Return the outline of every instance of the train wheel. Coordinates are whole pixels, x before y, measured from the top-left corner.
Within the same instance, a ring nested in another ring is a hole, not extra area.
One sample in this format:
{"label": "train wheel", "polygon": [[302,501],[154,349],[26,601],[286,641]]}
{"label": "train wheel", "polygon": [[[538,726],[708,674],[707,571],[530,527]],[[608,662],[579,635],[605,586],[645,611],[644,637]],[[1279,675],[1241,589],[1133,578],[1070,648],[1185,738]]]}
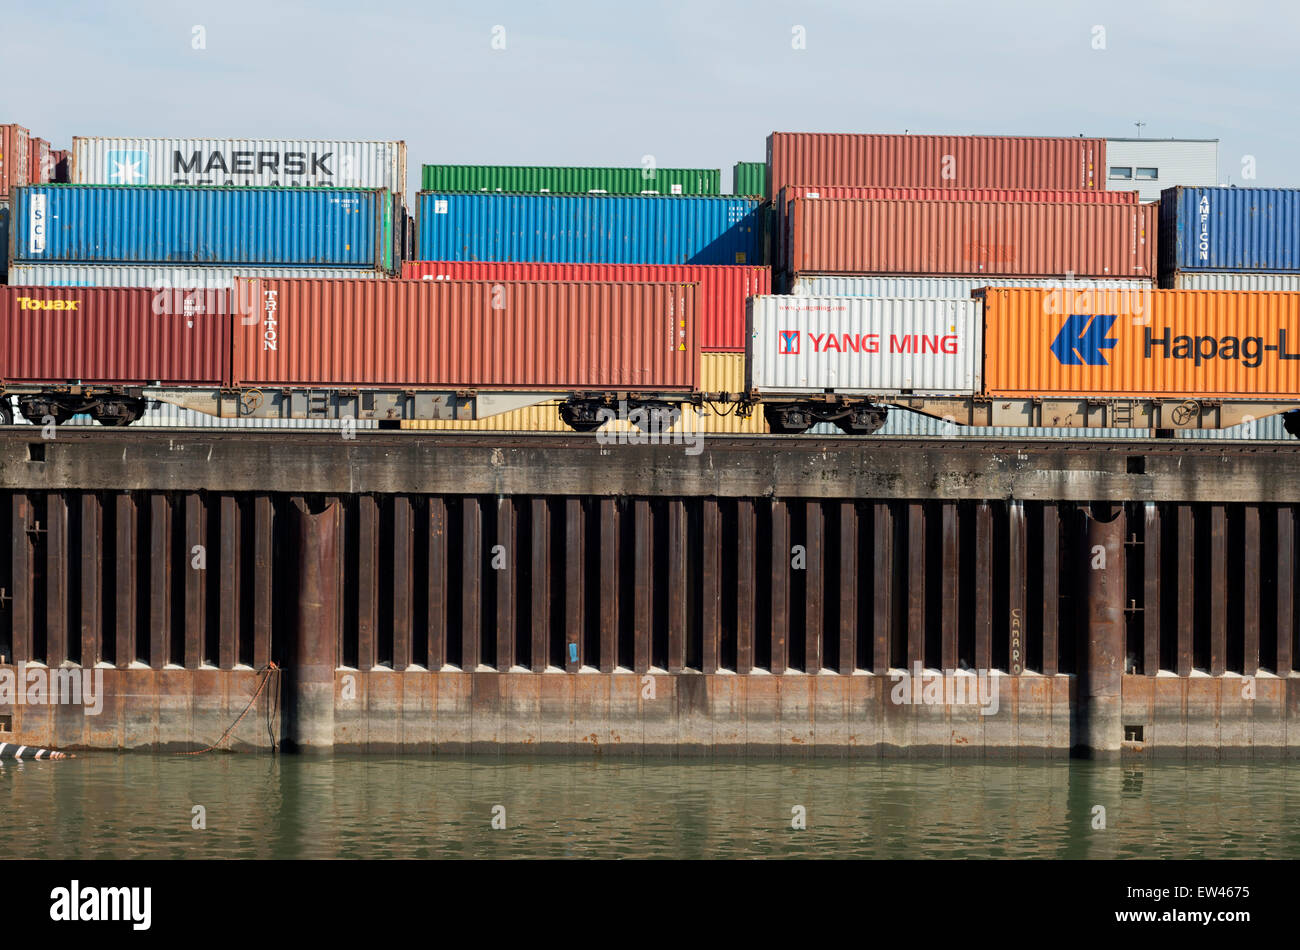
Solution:
{"label": "train wheel", "polygon": [[119,427],[129,425],[139,419],[143,414],[145,407],[144,400],[136,399],[122,399],[103,402],[91,409],[90,414],[93,419],[102,425]]}
{"label": "train wheel", "polygon": [[559,407],[559,414],[563,422],[573,430],[583,433],[589,433],[597,430],[609,419],[599,414],[599,406],[596,402],[579,401],[563,402]]}
{"label": "train wheel", "polygon": [[770,404],[765,407],[765,415],[771,432],[781,434],[796,434],[804,432],[811,427],[814,421],[811,411],[796,404]]}
{"label": "train wheel", "polygon": [[1300,437],[1300,410],[1296,410],[1287,412],[1283,415],[1283,424],[1286,431],[1293,437]]}
{"label": "train wheel", "polygon": [[14,413],[11,400],[7,395],[0,398],[0,425],[12,425],[14,421]]}
{"label": "train wheel", "polygon": [[836,424],[844,433],[852,435],[869,435],[875,433],[885,424],[887,417],[887,410],[872,407],[855,408],[846,416],[838,420]]}

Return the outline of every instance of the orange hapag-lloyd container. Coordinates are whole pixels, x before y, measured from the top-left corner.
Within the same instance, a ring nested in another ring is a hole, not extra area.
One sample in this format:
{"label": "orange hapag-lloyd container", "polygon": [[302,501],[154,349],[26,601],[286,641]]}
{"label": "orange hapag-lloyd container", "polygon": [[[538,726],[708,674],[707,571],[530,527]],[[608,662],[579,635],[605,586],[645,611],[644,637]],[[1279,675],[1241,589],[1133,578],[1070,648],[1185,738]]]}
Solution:
{"label": "orange hapag-lloyd container", "polygon": [[984,300],[985,333],[984,380],[989,396],[1139,396],[1180,398],[1292,397],[1300,401],[1300,293],[1266,292],[1150,290],[1117,291],[1002,289],[993,286],[975,293]]}
{"label": "orange hapag-lloyd container", "polygon": [[384,389],[486,389],[502,391],[691,391],[698,386],[700,359],[695,323],[697,286],[693,283],[319,279],[238,279],[240,307],[248,311],[233,327],[233,384],[237,386],[345,386]]}

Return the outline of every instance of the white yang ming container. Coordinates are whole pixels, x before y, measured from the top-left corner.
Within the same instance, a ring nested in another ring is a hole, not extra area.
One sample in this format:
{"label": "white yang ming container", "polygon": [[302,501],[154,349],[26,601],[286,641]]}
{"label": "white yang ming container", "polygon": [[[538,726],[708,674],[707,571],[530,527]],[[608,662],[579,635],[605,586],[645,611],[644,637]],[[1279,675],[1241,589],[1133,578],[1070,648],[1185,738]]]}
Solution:
{"label": "white yang ming container", "polygon": [[968,395],[980,390],[983,335],[982,303],[971,299],[760,296],[750,298],[747,309],[746,388],[764,395],[835,393]]}

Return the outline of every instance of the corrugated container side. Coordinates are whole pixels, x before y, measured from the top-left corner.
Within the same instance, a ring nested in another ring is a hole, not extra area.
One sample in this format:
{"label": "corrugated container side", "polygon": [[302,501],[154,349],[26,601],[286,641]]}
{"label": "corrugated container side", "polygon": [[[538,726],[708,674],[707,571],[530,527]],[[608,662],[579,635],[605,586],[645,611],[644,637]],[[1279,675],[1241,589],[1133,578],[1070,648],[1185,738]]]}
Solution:
{"label": "corrugated container side", "polygon": [[[178,407],[168,403],[150,400],[142,416],[132,424],[132,428],[195,428],[305,430],[337,430],[345,427],[345,420],[329,419],[290,419],[224,418]],[[379,429],[378,421],[373,419],[346,420],[347,429]],[[100,424],[87,414],[77,414],[62,425],[88,426]],[[19,411],[15,410],[15,419],[20,424],[30,423]]]}
{"label": "corrugated container side", "polygon": [[[13,260],[153,264],[245,264],[392,268],[392,199],[388,191],[349,189],[97,186],[90,185],[37,185],[18,189],[13,210]],[[41,213],[48,226],[39,228]]]}
{"label": "corrugated container side", "polygon": [[50,143],[42,138],[29,138],[29,173],[28,180],[30,184],[50,182],[54,180],[54,165],[51,156]]}
{"label": "corrugated container side", "polygon": [[762,262],[762,223],[757,200],[729,197],[667,197],[649,196],[466,194],[426,192],[419,195],[419,257],[423,260],[518,261],[585,263],[694,264],[753,264]]}
{"label": "corrugated container side", "polygon": [[363,385],[387,388],[439,388],[520,391],[557,389],[581,391],[616,389],[667,391],[692,390],[698,382],[699,352],[695,326],[696,286],[691,284],[540,282],[239,280],[238,294],[261,318],[255,323],[236,326],[233,363],[235,385]]}
{"label": "corrugated container side", "polygon": [[[425,429],[444,431],[524,431],[573,432],[560,418],[557,406],[552,404],[531,407],[470,421],[413,420],[402,422],[402,428]],[[768,432],[761,405],[755,407],[750,416],[742,417],[730,410],[733,404],[715,406],[707,404],[699,409],[691,406],[682,406],[682,420],[668,431],[701,432],[708,434],[760,434]],[[702,353],[700,360],[700,390],[711,393],[740,393],[744,385],[744,355],[737,353]],[[630,421],[620,419],[607,423],[604,428],[608,431],[627,431],[633,426]]]}
{"label": "corrugated container side", "polygon": [[475,192],[576,194],[603,193],[623,195],[657,194],[662,195],[720,195],[721,172],[717,169],[699,169],[627,167],[454,165],[423,165],[420,190],[439,192]]}
{"label": "corrugated container side", "polygon": [[[1168,276],[1173,286],[1167,289],[1192,290],[1282,292],[1300,292],[1300,274],[1244,272],[1213,273],[1209,272],[1179,272]],[[1162,276],[1162,286],[1166,283]]]}
{"label": "corrugated container side", "polygon": [[953,299],[970,297],[975,290],[984,287],[1021,287],[1070,291],[1097,289],[1141,291],[1154,289],[1154,282],[1149,279],[1068,280],[1045,278],[906,276],[897,275],[797,275],[787,285],[787,293],[803,296],[853,296],[889,298],[930,297]]}
{"label": "corrugated container side", "polygon": [[696,319],[702,351],[744,351],[745,301],[749,295],[771,294],[771,272],[767,267],[745,266],[609,264],[579,264],[436,261],[410,261],[404,265],[403,277],[411,279],[611,281],[692,282],[699,284]]}
{"label": "corrugated container side", "polygon": [[201,185],[341,187],[363,189],[381,189],[400,194],[406,193],[406,147],[403,141],[90,137],[73,137],[71,180],[79,184],[148,185]]}
{"label": "corrugated container side", "polygon": [[1172,274],[1176,271],[1300,271],[1300,189],[1239,188],[1233,187],[1178,187],[1164,190],[1160,203],[1161,245],[1161,274]]}
{"label": "corrugated container side", "polygon": [[20,186],[28,184],[29,166],[29,134],[26,129],[15,124],[0,125],[0,197],[11,197],[14,190]]}
{"label": "corrugated container side", "polygon": [[10,199],[0,199],[0,284],[8,283],[8,279],[10,240]]}
{"label": "corrugated container side", "polygon": [[53,150],[50,154],[54,171],[53,176],[50,180],[55,183],[67,183],[71,182],[70,171],[70,150]]}
{"label": "corrugated container side", "polygon": [[1030,396],[1040,395],[1198,397],[1290,397],[1300,395],[1300,294],[1157,290],[1144,295],[1144,313],[1133,313],[1109,294],[1079,295],[1065,307],[1053,302],[1050,292],[1025,289],[989,289],[978,294],[985,302],[985,383],[989,395]]}
{"label": "corrugated container side", "polygon": [[13,283],[17,285],[53,287],[122,287],[229,290],[233,287],[235,276],[250,277],[322,279],[377,279],[384,276],[378,271],[342,268],[287,268],[261,267],[252,265],[175,267],[142,265],[112,265],[61,263],[17,263],[12,267]]}
{"label": "corrugated container side", "polygon": [[976,300],[838,298],[772,296],[750,298],[747,340],[748,361],[746,387],[764,393],[895,393],[907,389],[917,393],[970,394],[979,389],[982,327],[981,306]]}
{"label": "corrugated container side", "polygon": [[40,288],[12,286],[0,289],[0,378],[9,383],[81,383],[142,385],[150,383],[219,386],[225,383],[229,352],[231,317],[224,307],[224,294],[210,294],[198,312],[186,306],[185,295],[178,293],[161,307],[154,290],[118,288]]}
{"label": "corrugated container side", "polygon": [[1044,204],[992,202],[795,199],[789,203],[786,268],[789,273],[1006,275],[1012,276],[1155,277],[1155,208],[1152,204],[1134,206],[1069,203]]}
{"label": "corrugated container side", "polygon": [[740,196],[766,198],[766,162],[736,162],[733,168],[733,185],[732,194]]}
{"label": "corrugated container side", "polygon": [[1105,139],[992,136],[791,133],[773,132],[767,141],[768,195],[776,195],[783,186],[795,184],[943,188],[948,189],[1011,188],[1082,190],[1104,188]]}

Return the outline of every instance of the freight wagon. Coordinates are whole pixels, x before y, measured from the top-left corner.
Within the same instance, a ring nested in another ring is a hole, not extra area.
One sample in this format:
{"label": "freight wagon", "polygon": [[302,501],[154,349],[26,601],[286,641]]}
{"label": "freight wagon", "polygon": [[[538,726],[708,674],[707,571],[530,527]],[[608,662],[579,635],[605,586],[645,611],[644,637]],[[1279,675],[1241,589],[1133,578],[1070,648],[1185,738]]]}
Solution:
{"label": "freight wagon", "polygon": [[455,261],[407,261],[402,276],[413,279],[491,280],[521,280],[693,282],[699,286],[696,318],[701,349],[710,352],[743,352],[745,336],[745,306],[748,296],[771,294],[771,272],[767,267],[703,265],[577,264],[469,262]]}
{"label": "freight wagon", "polygon": [[16,190],[11,210],[11,261],[193,265],[199,264],[368,268],[391,271],[395,249],[392,193],[375,189],[73,185],[31,185]]}

